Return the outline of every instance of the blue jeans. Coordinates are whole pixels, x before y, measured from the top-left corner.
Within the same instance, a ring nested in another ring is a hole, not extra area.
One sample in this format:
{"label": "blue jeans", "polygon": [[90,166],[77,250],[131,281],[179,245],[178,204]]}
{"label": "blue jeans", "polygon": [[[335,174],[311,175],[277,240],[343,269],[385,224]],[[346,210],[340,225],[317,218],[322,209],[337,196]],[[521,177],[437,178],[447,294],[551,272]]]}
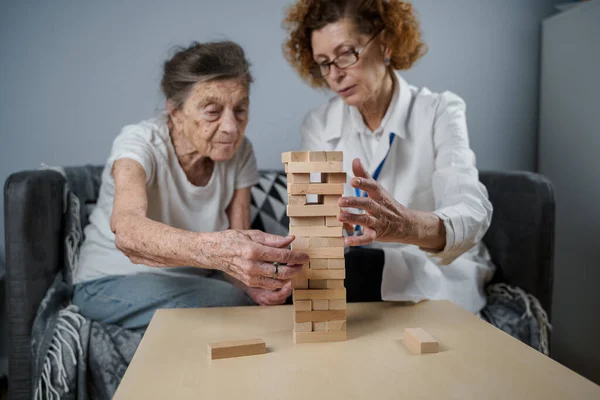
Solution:
{"label": "blue jeans", "polygon": [[128,329],[146,328],[157,308],[187,308],[241,306],[256,305],[247,294],[230,283],[224,280],[221,272],[216,272],[209,276],[194,275],[186,276],[174,276],[151,273],[111,276],[77,284],[74,288],[73,302],[84,316],[99,322],[110,324],[116,324]]}

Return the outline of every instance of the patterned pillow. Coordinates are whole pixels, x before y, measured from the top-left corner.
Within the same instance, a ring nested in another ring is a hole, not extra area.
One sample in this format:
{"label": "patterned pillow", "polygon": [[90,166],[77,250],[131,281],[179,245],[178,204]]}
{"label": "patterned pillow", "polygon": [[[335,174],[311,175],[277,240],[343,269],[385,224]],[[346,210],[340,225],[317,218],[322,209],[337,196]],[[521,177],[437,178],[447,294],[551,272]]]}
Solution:
{"label": "patterned pillow", "polygon": [[274,170],[259,170],[260,178],[259,182],[251,189],[252,196],[251,199],[251,213],[252,229],[258,229],[265,232],[284,236],[289,233],[289,219],[286,212],[287,200],[287,178],[285,172]]}

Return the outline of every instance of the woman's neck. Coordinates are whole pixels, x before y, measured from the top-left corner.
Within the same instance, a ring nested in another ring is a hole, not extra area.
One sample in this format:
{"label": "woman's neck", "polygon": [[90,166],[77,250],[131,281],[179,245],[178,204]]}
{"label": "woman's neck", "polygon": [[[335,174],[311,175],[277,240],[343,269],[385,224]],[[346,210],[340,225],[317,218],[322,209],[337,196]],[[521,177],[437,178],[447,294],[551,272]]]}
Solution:
{"label": "woman's neck", "polygon": [[205,186],[209,181],[214,169],[214,161],[210,157],[201,155],[199,151],[194,147],[182,131],[176,129],[170,120],[168,125],[171,139],[174,149],[180,165],[190,182],[197,186]]}
{"label": "woman's neck", "polygon": [[380,125],[390,105],[393,96],[395,83],[391,72],[388,71],[384,79],[383,84],[378,92],[374,93],[372,97],[362,105],[358,107],[359,111],[361,114],[366,125],[371,131],[375,131]]}

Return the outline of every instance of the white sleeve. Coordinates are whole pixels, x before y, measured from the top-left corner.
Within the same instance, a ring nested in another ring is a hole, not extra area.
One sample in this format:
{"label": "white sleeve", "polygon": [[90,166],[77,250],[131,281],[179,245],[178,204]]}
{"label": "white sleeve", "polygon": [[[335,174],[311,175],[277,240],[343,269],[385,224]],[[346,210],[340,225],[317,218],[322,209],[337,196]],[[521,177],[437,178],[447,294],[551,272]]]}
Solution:
{"label": "white sleeve", "polygon": [[133,126],[127,126],[122,129],[121,133],[117,136],[113,142],[112,148],[107,162],[109,171],[112,171],[112,167],[115,161],[119,159],[126,158],[136,161],[143,167],[146,173],[146,184],[148,185],[153,181],[156,168],[156,159],[155,154],[151,140],[151,132],[144,132],[144,129]]}
{"label": "white sleeve", "polygon": [[236,165],[235,188],[236,190],[255,185],[259,180],[259,175],[255,156],[252,145],[248,138],[244,136],[242,143],[237,151],[239,152]]}
{"label": "white sleeve", "polygon": [[442,265],[450,263],[482,239],[490,224],[493,209],[488,197],[487,189],[479,180],[479,175],[476,165],[476,158],[474,152],[470,149],[466,121],[466,103],[458,96],[449,92],[443,92],[436,113],[434,125],[435,169],[432,180],[435,200],[435,214],[442,219],[446,230],[446,246],[441,252],[432,254],[441,258]]}

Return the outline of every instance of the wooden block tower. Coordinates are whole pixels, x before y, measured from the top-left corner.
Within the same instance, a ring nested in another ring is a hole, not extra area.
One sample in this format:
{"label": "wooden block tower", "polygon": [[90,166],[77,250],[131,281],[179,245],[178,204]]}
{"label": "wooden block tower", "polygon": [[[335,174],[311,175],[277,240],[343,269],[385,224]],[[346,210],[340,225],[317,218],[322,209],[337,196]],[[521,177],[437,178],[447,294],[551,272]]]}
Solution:
{"label": "wooden block tower", "polygon": [[340,209],[338,201],[344,191],[346,175],[342,170],[343,152],[310,151],[312,152],[288,152],[281,154],[287,175],[288,193],[287,213],[290,220],[290,234],[297,236],[291,248],[309,254],[310,260],[293,282],[294,324],[294,343],[301,343],[340,341],[346,340],[346,291],[344,286],[345,272],[343,226],[337,219]]}

